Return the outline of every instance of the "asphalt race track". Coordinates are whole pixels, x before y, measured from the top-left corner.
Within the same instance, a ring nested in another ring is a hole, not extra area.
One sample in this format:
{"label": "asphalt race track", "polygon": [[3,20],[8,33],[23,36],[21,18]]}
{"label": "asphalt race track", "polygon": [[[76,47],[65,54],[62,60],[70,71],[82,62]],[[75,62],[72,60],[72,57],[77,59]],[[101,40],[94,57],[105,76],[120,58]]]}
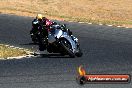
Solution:
{"label": "asphalt race track", "polygon": [[[29,58],[18,59],[8,60],[0,60],[0,88],[132,88],[132,84],[87,84],[82,86],[78,84],[77,84],[76,80],[77,72],[77,68],[81,65],[83,65],[89,75],[89,73],[104,74],[131,74],[132,76],[132,29],[121,28],[104,26],[86,24],[82,24],[71,22],[72,23],[64,22],[60,22],[62,23],[66,23],[68,28],[70,28],[73,32],[76,37],[78,37],[81,45],[82,50],[84,54],[81,58],[72,58],[64,57],[57,55],[41,55],[37,57]],[[31,28],[31,22],[34,18],[24,17],[20,17],[12,15],[7,15],[1,14],[0,17],[0,43],[8,44],[20,47],[37,50],[37,45],[33,45],[30,37],[29,32]]]}

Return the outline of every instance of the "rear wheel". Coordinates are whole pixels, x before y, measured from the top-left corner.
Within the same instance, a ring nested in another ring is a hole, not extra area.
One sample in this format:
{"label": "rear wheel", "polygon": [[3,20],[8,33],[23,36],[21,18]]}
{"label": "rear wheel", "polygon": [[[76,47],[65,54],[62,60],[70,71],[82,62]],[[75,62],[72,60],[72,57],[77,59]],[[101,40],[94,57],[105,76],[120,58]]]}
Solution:
{"label": "rear wheel", "polygon": [[[74,58],[75,56],[75,54],[73,53],[71,44],[66,40],[61,40],[61,44],[64,49],[66,53],[67,54],[71,57]],[[63,54],[64,56],[64,53]]]}
{"label": "rear wheel", "polygon": [[38,43],[38,39],[37,38],[35,29],[32,29],[30,32],[31,38],[34,44],[35,42],[35,44]]}

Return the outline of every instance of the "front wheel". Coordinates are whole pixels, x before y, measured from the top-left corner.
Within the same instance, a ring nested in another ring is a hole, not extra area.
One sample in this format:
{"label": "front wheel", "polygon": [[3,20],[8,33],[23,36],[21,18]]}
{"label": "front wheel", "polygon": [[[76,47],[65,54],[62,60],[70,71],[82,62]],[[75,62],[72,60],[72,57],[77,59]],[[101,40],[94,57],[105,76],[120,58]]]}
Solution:
{"label": "front wheel", "polygon": [[66,40],[61,40],[61,43],[60,41],[62,48],[63,46],[64,50],[66,53],[67,54],[72,58],[76,57],[75,56],[75,54],[73,53],[71,44]]}
{"label": "front wheel", "polygon": [[78,57],[81,57],[83,54],[79,46],[78,45],[78,50],[75,55]]}

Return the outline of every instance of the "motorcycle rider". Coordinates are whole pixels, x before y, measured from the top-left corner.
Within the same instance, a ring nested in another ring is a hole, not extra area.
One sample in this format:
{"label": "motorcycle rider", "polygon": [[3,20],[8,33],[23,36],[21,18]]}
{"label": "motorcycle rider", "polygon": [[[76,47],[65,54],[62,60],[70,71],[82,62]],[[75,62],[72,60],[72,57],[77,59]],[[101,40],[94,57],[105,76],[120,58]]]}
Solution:
{"label": "motorcycle rider", "polygon": [[[46,45],[48,41],[47,39],[48,33],[47,29],[48,30],[49,30],[51,25],[52,25],[52,21],[51,21],[45,17],[44,18],[42,14],[37,14],[36,18],[32,21],[32,28],[31,33],[35,33],[34,34],[39,32],[40,33],[38,37],[38,34],[37,36],[39,44],[39,49],[40,51],[44,51],[46,49]],[[42,37],[39,37],[41,36],[42,36]],[[43,37],[43,41],[42,38]]]}
{"label": "motorcycle rider", "polygon": [[[32,30],[34,30],[39,31],[37,29],[39,28],[37,27],[40,27],[39,30],[40,28],[39,32],[40,30],[46,28],[47,29],[51,26],[53,22],[48,19],[47,18],[42,16],[42,14],[37,14],[36,18],[32,21]],[[34,25],[35,24],[37,25]],[[45,28],[43,28],[43,27],[44,27]]]}

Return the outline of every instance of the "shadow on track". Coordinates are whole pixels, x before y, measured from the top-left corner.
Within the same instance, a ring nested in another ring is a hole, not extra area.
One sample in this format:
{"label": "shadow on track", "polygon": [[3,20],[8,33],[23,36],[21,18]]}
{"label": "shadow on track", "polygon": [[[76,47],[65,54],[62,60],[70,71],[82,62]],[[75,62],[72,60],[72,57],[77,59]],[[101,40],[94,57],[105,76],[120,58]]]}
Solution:
{"label": "shadow on track", "polygon": [[34,54],[34,56],[38,56],[35,58],[72,58],[67,55],[63,56],[64,55],[51,53],[49,54]]}
{"label": "shadow on track", "polygon": [[[45,54],[41,54],[33,53],[35,54],[31,54],[35,56],[35,57],[42,58],[72,58],[68,56],[70,55],[62,55],[58,53],[51,53]],[[38,43],[26,43],[24,44],[19,44],[22,45],[26,46],[30,45],[33,46],[31,45],[36,45],[37,47]]]}
{"label": "shadow on track", "polygon": [[38,45],[38,43],[26,43],[24,44],[18,44],[21,45]]}

